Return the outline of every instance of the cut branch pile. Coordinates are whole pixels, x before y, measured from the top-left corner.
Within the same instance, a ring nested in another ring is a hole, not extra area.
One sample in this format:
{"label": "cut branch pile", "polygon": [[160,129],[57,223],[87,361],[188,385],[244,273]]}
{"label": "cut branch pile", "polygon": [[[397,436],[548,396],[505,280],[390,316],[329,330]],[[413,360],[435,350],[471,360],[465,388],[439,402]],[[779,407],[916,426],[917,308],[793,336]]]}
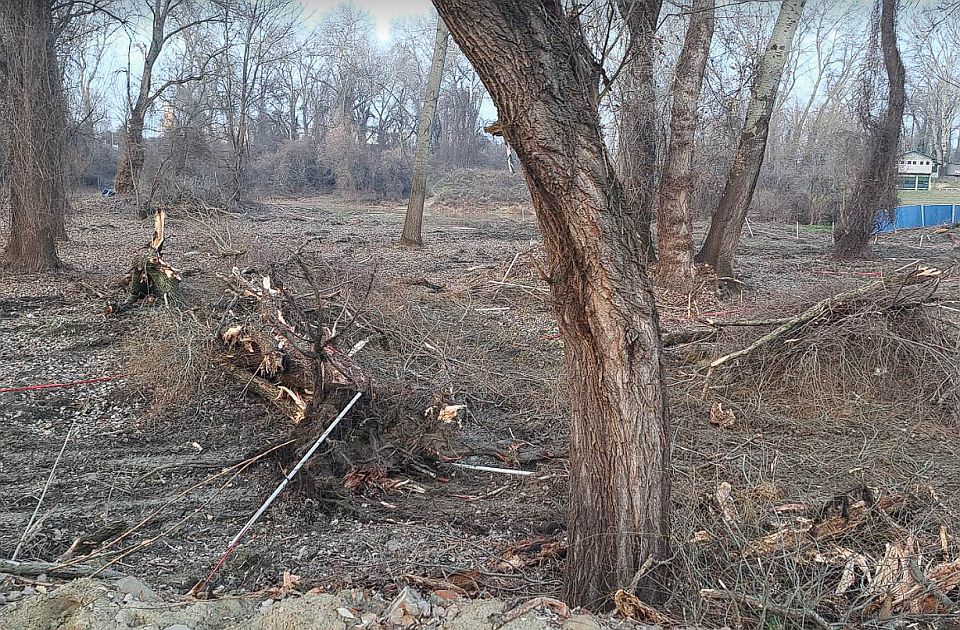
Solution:
{"label": "cut branch pile", "polygon": [[[369,489],[381,492],[423,492],[423,488],[405,475],[434,478],[437,455],[455,426],[439,416],[445,405],[439,405],[434,413],[423,413],[432,398],[419,399],[412,390],[394,382],[374,382],[353,358],[370,339],[359,340],[345,351],[339,346],[353,333],[360,311],[350,304],[352,281],[346,274],[330,272],[323,262],[298,250],[289,260],[272,266],[267,272],[235,268],[227,275],[218,275],[226,296],[210,309],[194,306],[188,311],[211,344],[202,355],[247,392],[265,399],[290,421],[287,435],[277,443],[289,443],[271,454],[285,471],[302,456],[333,417],[358,390],[366,393],[298,476],[300,488],[343,506],[349,494]],[[163,241],[164,213],[158,210],[153,241],[135,258],[127,300],[107,309],[115,314],[146,301],[184,307],[179,274],[159,257]],[[170,353],[194,355],[191,349],[173,348]],[[169,337],[154,332],[170,346]],[[369,295],[373,278],[365,289]]]}
{"label": "cut branch pile", "polygon": [[[960,395],[960,346],[957,333],[955,283],[948,271],[918,265],[859,288],[826,298],[791,316],[739,321],[704,320],[706,327],[688,329],[665,336],[665,344],[700,344],[700,348],[730,346],[733,339],[747,339],[735,349],[705,359],[691,358],[707,377],[702,390],[723,389],[728,398],[736,392],[764,392],[766,400],[789,400],[801,403],[800,409],[822,409],[822,402],[829,406],[853,400],[872,400],[919,405],[944,413],[947,418],[955,414]],[[751,332],[770,329],[756,337]],[[739,335],[731,331],[746,331]]]}

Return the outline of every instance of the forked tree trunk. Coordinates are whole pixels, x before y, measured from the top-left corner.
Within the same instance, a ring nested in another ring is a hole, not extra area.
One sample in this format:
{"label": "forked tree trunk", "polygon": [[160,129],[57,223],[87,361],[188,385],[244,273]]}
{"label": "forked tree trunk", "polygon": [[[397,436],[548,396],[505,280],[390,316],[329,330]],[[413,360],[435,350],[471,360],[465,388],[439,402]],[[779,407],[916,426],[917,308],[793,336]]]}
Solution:
{"label": "forked tree trunk", "polygon": [[806,0],[783,0],[776,22],[753,84],[743,129],[722,196],[713,216],[708,234],[697,256],[698,261],[710,264],[721,279],[733,279],[733,263],[746,217],[751,203],[765,152],[770,122],[784,68],[801,15]]}
{"label": "forked tree trunk", "polygon": [[7,0],[0,4],[0,22],[3,28],[2,39],[6,54],[6,94],[9,128],[7,181],[11,206],[9,239],[5,251],[7,263],[16,270],[38,271],[59,267],[56,238],[64,233],[64,218],[67,202],[63,176],[62,157],[67,140],[65,103],[54,48],[50,0]]}
{"label": "forked tree trunk", "polygon": [[[598,114],[598,72],[577,21],[564,13],[560,0],[541,0],[533,11],[527,0],[433,0],[440,15],[486,85],[498,110],[504,135],[520,159],[542,231],[552,299],[565,347],[565,363],[571,400],[569,549],[566,561],[565,598],[570,605],[603,606],[617,589],[627,587],[645,560],[667,556],[670,484],[668,423],[661,369],[661,348],[657,317],[635,214],[630,211],[606,150]],[[648,574],[639,584],[645,597],[651,597],[657,577]]]}
{"label": "forked tree trunk", "polygon": [[659,257],[655,272],[659,284],[681,291],[690,291],[693,287],[695,273],[690,202],[694,185],[692,162],[700,92],[715,26],[715,0],[694,0],[690,21],[676,66],[672,90],[672,103],[670,125],[671,132],[660,187],[660,198],[657,236]]}
{"label": "forked tree trunk", "polygon": [[892,212],[897,202],[895,185],[896,177],[896,167],[905,103],[905,70],[898,48],[896,32],[896,0],[881,0],[880,31],[880,41],[884,64],[888,79],[888,96],[886,114],[869,129],[871,135],[870,152],[852,194],[842,208],[834,234],[835,248],[835,257],[846,260],[866,257],[869,253],[869,242],[877,212],[883,210]]}
{"label": "forked tree trunk", "polygon": [[429,148],[433,123],[435,117],[449,37],[449,32],[442,19],[438,19],[431,68],[417,129],[417,144],[413,163],[411,189],[404,225],[400,241],[402,245],[422,245],[422,222],[426,190]]}
{"label": "forked tree trunk", "polygon": [[656,92],[653,55],[658,16],[662,5],[662,0],[617,0],[617,5],[630,36],[629,50],[630,60],[625,68],[622,81],[624,94],[619,119],[618,161],[628,208],[637,215],[638,231],[648,259],[654,260],[657,255],[653,246],[652,223],[656,193],[653,185],[657,159]]}

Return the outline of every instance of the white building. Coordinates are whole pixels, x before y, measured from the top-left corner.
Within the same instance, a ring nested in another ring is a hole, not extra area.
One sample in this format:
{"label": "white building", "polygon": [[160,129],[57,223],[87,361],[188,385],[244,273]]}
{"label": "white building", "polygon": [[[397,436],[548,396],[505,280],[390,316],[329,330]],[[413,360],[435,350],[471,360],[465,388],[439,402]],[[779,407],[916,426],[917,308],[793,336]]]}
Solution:
{"label": "white building", "polygon": [[928,190],[930,186],[930,180],[938,178],[940,174],[940,164],[932,156],[916,151],[909,151],[900,155],[897,164],[899,178],[899,188],[906,190]]}

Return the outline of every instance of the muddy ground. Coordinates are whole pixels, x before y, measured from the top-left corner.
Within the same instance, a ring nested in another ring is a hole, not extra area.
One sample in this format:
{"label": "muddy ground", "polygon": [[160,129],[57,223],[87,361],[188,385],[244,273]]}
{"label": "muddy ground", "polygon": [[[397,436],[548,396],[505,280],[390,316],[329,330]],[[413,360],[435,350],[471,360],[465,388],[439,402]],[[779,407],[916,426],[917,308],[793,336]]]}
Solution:
{"label": "muddy ground", "polygon": [[[467,464],[525,468],[535,475],[519,477],[446,467],[443,481],[408,475],[423,493],[404,488],[361,495],[349,510],[335,509],[293,488],[279,499],[212,580],[213,593],[238,595],[278,587],[285,571],[300,576],[299,590],[363,589],[389,601],[404,585],[425,578],[457,584],[474,597],[497,596],[509,604],[559,593],[563,561],[556,557],[518,570],[502,564],[504,551],[525,538],[557,538],[565,521],[565,411],[561,347],[536,265],[541,241],[532,215],[494,210],[427,215],[424,250],[399,248],[402,207],[319,199],[270,201],[239,216],[213,218],[169,214],[165,258],[183,271],[193,303],[212,305],[224,295],[217,277],[235,266],[265,268],[305,242],[355,277],[342,279],[369,319],[394,332],[394,343],[370,344],[356,358],[374,377],[393,378],[422,393],[442,392],[466,407],[452,443]],[[254,465],[224,485],[206,485],[168,503],[221,466],[283,436],[289,427],[273,409],[212,369],[172,397],[151,387],[178,389],[170,382],[169,345],[183,342],[175,319],[155,307],[108,317],[102,313],[136,250],[148,240],[152,226],[137,220],[116,199],[83,198],[60,254],[70,268],[60,274],[4,277],[0,285],[0,388],[117,377],[102,382],[0,395],[0,558],[12,556],[69,430],[69,441],[19,559],[57,561],[76,539],[108,526],[131,527],[159,507],[163,510],[121,548],[149,541],[111,564],[111,569],[135,575],[166,598],[177,598],[206,577],[232,537],[274,487],[280,474],[275,464]],[[669,388],[674,416],[675,540],[682,549],[705,526],[702,511],[718,482],[727,481],[745,497],[770,488],[777,498],[818,502],[863,483],[895,491],[934,487],[943,510],[930,517],[932,526],[960,512],[960,453],[954,424],[899,408],[852,404],[844,413],[802,414],[788,403],[753,408],[753,401],[731,399],[739,422],[723,432],[707,422],[712,399],[672,355]],[[880,237],[876,260],[842,266],[829,258],[830,232],[775,224],[754,224],[744,237],[739,265],[748,290],[735,302],[661,305],[662,326],[669,331],[689,324],[695,316],[742,317],[791,309],[919,260],[946,267],[958,254],[944,235],[904,232]],[[717,612],[715,603],[685,604],[697,589],[717,586],[708,571],[717,557],[690,551],[681,559],[696,578],[677,588],[674,615],[692,622]],[[504,442],[545,457],[528,466],[499,460],[483,448]],[[29,584],[8,578],[0,583],[3,598],[15,600]],[[150,473],[161,466],[186,462],[211,463],[211,469],[181,468]],[[370,273],[375,275],[370,296],[360,295]],[[960,531],[960,521],[946,522],[951,532]]]}

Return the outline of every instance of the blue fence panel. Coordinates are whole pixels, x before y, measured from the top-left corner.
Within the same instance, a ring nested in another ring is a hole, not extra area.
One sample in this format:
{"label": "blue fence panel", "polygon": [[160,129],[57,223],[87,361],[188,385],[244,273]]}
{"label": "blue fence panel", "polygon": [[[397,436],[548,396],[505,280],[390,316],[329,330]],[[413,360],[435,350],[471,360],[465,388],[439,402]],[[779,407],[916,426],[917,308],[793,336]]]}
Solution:
{"label": "blue fence panel", "polygon": [[951,204],[940,204],[936,205],[928,205],[924,206],[924,226],[930,226],[940,225],[952,222],[951,218],[953,207]]}
{"label": "blue fence panel", "polygon": [[907,229],[940,225],[956,222],[960,221],[960,204],[923,204],[899,206],[895,210],[895,218],[891,222],[887,217],[885,212],[878,212],[874,225],[874,232],[887,232],[899,229]]}

